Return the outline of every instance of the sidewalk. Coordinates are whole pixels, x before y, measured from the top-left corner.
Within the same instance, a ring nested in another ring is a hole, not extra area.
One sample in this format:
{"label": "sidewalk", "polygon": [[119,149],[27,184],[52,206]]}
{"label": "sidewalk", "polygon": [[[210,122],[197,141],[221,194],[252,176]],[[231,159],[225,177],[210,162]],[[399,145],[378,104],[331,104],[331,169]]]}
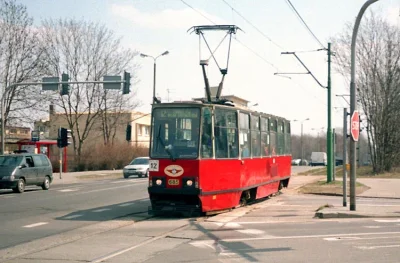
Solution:
{"label": "sidewalk", "polygon": [[90,181],[103,180],[110,179],[123,178],[123,175],[122,170],[104,170],[102,171],[90,171],[76,172],[72,172],[62,173],[61,176],[61,180],[60,177],[60,173],[53,173],[53,179],[52,184],[54,185],[65,184],[71,184],[78,183],[86,181]]}
{"label": "sidewalk", "polygon": [[[326,207],[315,213],[315,216],[319,218],[361,218],[365,217],[386,218],[400,218],[400,179],[360,178],[358,178],[357,181],[371,188],[356,197],[356,211],[350,211],[350,201],[348,196],[347,201],[347,207],[340,206]],[[377,198],[398,200],[398,204],[384,205],[380,204],[374,205],[357,202],[358,198]]]}

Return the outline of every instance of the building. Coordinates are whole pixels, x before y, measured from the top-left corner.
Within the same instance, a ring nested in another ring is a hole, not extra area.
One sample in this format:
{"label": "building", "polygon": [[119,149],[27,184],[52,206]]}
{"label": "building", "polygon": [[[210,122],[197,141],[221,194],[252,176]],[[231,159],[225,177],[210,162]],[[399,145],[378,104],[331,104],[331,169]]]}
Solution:
{"label": "building", "polygon": [[32,138],[31,137],[31,129],[27,127],[11,126],[6,126],[5,133],[4,138],[5,136],[5,149],[4,153],[7,154],[7,153],[11,153],[16,150],[18,150],[18,146],[17,142],[21,140],[28,139]]}

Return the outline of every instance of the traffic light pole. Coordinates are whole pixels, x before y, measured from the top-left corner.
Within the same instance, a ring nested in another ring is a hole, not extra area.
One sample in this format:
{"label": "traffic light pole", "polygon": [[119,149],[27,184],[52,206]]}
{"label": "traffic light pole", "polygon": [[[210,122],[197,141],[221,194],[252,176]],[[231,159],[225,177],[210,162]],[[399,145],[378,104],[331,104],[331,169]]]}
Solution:
{"label": "traffic light pole", "polygon": [[[8,86],[4,86],[4,88],[1,93],[2,93],[1,100],[0,99],[1,121],[1,154],[5,154],[5,120],[4,122],[5,116],[5,97],[7,93],[8,90],[14,87],[20,86],[39,85],[51,85],[74,84],[119,84],[130,85],[130,80],[123,79],[125,80],[113,81],[73,81],[44,82],[46,81],[38,82],[31,82],[15,83]],[[125,72],[124,76],[127,76],[131,77],[129,73]],[[123,90],[129,90],[129,86],[128,88],[124,87]]]}

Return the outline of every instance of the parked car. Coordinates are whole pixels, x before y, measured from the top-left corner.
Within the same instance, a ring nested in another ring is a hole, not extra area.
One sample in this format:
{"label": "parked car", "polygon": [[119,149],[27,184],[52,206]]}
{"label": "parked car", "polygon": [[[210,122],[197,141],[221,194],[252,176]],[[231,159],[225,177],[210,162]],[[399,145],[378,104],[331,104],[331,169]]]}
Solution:
{"label": "parked car", "polygon": [[0,189],[11,189],[15,192],[22,193],[27,185],[34,185],[41,186],[43,190],[48,190],[53,179],[52,166],[50,161],[46,155],[41,154],[19,153],[21,154],[0,155]]}
{"label": "parked car", "polygon": [[295,165],[299,166],[301,161],[301,159],[292,159],[292,160],[291,164],[294,165]]}
{"label": "parked car", "polygon": [[123,168],[123,174],[124,178],[128,178],[133,175],[137,175],[140,179],[143,176],[148,177],[149,173],[149,157],[139,157],[132,160],[131,163]]}

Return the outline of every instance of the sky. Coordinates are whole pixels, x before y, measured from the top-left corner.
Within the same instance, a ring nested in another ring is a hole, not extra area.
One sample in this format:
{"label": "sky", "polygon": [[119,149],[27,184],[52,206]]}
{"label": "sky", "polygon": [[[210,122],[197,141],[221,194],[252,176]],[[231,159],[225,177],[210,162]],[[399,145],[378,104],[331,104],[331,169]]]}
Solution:
{"label": "sky", "polygon": [[[296,15],[287,0],[81,0],[56,1],[51,0],[15,0],[27,7],[29,15],[33,17],[35,25],[39,26],[43,19],[54,18],[73,18],[102,23],[122,38],[122,44],[141,53],[156,57],[168,50],[169,55],[157,57],[156,94],[164,101],[188,100],[204,96],[204,83],[199,60],[211,58],[204,42],[199,40],[199,36],[187,30],[194,26],[216,24],[237,25],[240,29],[232,37],[227,75],[225,79],[222,95],[233,95],[246,99],[253,110],[280,116],[292,121],[292,133],[300,134],[302,125],[304,133],[316,135],[327,130],[327,90],[321,86],[308,74],[278,75],[273,73],[304,73],[305,70],[293,55],[280,53],[285,52],[295,52],[322,85],[327,87],[327,51],[316,51],[327,46],[328,42],[343,31],[346,23],[353,23],[360,9],[367,0],[294,0],[290,1],[316,37],[311,34]],[[134,86],[136,99],[143,103],[137,110],[150,113],[153,88],[153,59],[136,56],[136,62],[140,64],[140,70],[134,73],[139,82]],[[344,98],[336,95],[349,94],[349,85],[344,77],[332,68],[332,128],[341,129],[343,121],[343,107],[349,107]],[[369,7],[366,14],[371,11],[380,13],[395,25],[399,25],[399,16],[400,0],[380,0]],[[221,69],[226,67],[229,41],[225,40],[214,54]],[[221,75],[215,63],[211,59],[207,71],[211,86],[217,86],[221,79]],[[218,31],[204,34],[213,51],[224,37],[224,32]],[[332,45],[333,53],[336,48]]]}

